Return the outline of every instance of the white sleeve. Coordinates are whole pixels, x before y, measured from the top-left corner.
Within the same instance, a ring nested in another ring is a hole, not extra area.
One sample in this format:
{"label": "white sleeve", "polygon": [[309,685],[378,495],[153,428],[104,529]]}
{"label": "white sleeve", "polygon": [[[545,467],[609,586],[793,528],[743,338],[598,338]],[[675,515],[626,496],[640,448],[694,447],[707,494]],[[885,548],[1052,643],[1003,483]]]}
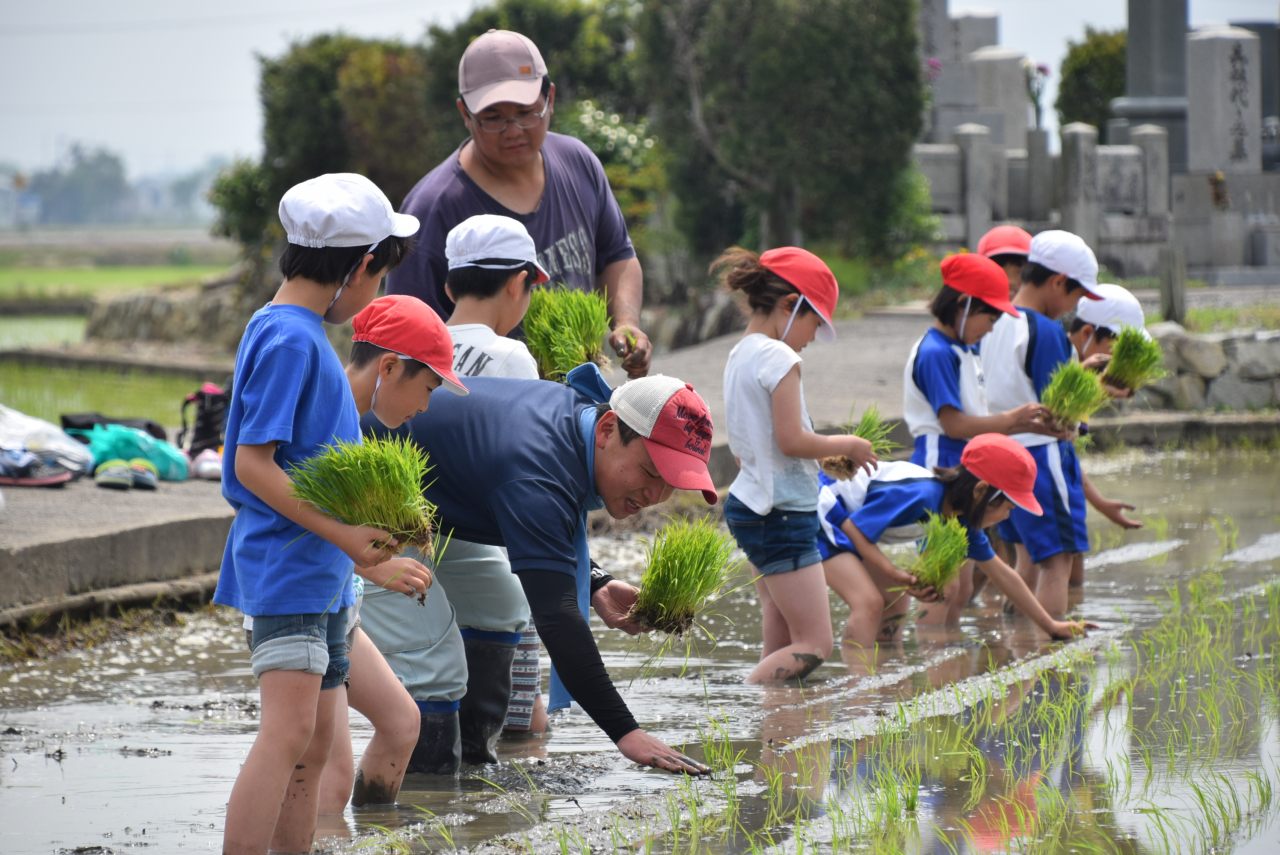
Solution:
{"label": "white sleeve", "polygon": [[779,383],[795,365],[802,364],[801,356],[784,343],[779,341],[771,341],[760,348],[756,361],[756,381],[771,394]]}
{"label": "white sleeve", "polygon": [[508,353],[496,370],[494,376],[518,379],[539,379],[537,364],[524,343],[516,340],[515,345]]}

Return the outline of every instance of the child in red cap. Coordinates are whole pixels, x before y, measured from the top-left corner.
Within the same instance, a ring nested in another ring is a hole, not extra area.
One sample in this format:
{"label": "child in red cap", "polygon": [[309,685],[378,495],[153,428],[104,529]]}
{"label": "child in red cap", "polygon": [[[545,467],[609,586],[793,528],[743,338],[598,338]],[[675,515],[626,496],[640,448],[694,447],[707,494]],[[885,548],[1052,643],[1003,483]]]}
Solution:
{"label": "child in red cap", "polygon": [[[969,438],[984,433],[1047,432],[1040,419],[1044,408],[1035,401],[999,414],[990,414],[979,344],[1003,313],[1017,318],[1018,312],[1006,295],[1005,276],[997,264],[979,254],[963,253],[945,258],[940,265],[944,284],[929,306],[936,322],[913,347],[904,369],[904,420],[915,441],[911,462],[926,469],[956,466]],[[948,606],[931,609],[928,622],[956,622],[973,592],[972,564],[966,564],[950,589],[942,593]],[[829,582],[837,592],[848,589],[852,581],[832,577],[829,570]]]}
{"label": "child in red cap", "polygon": [[739,247],[728,250],[712,264],[712,272],[721,271],[726,289],[744,292],[752,311],[744,337],[732,350],[723,376],[729,446],[741,466],[724,507],[725,522],[752,565],[763,614],[764,644],[760,661],[748,679],[752,681],[804,678],[830,656],[833,644],[828,592],[816,543],[818,459],[842,454],[869,471],[878,461],[868,441],[854,436],[824,436],[815,433],[804,404],[799,351],[816,338],[829,342],[836,338],[831,318],[839,295],[835,277],[820,258],[802,249],[784,246],[759,255]]}
{"label": "child in red cap", "polygon": [[[349,799],[357,806],[376,803],[394,803],[419,732],[419,708],[359,624],[365,579],[414,598],[432,584],[431,573],[417,561],[408,556],[379,566],[377,575],[361,570],[353,577],[355,602],[349,612],[347,642],[351,678],[347,686],[347,704],[339,707],[332,752],[321,782],[320,815],[342,814]],[[417,298],[402,296],[386,296],[375,300],[353,318],[353,342],[346,373],[360,416],[371,412],[386,428],[397,428],[416,415],[427,410],[432,392],[442,387],[455,394],[468,394],[452,370],[453,345],[446,325],[431,308]],[[363,754],[357,775],[352,752],[347,705],[365,715],[374,727],[374,735]]]}
{"label": "child in red cap", "polygon": [[853,479],[834,481],[823,474],[818,516],[822,524],[818,544],[828,570],[836,569],[841,577],[862,581],[855,594],[846,598],[851,610],[843,643],[860,651],[874,651],[876,643],[889,643],[899,639],[908,604],[903,588],[917,584],[915,578],[895,566],[876,544],[913,542],[924,534],[919,522],[926,512],[959,518],[968,530],[970,559],[976,561],[993,583],[1052,638],[1069,638],[1094,626],[1051,618],[1019,575],[996,556],[983,530],[1004,521],[1015,506],[1034,516],[1044,512],[1034,495],[1037,467],[1029,452],[1013,439],[999,434],[984,434],[971,439],[955,466],[928,469],[906,461],[883,463],[870,475],[860,471]]}
{"label": "child in red cap", "polygon": [[1009,299],[1013,300],[1021,286],[1021,272],[1028,259],[1032,238],[1030,234],[1017,226],[1009,225],[1001,225],[990,230],[979,240],[977,254],[991,260],[1001,268],[1007,279]]}

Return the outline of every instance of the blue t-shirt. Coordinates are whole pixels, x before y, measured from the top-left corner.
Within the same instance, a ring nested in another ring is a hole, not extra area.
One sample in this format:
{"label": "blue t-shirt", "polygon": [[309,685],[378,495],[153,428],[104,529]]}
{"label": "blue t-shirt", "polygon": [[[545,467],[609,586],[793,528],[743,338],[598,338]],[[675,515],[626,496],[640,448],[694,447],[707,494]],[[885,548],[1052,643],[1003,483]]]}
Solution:
{"label": "blue t-shirt", "polygon": [[[860,532],[872,543],[878,543],[888,529],[904,527],[923,522],[928,512],[941,513],[945,486],[935,477],[921,477],[890,481],[870,480],[862,506],[850,512],[840,501],[825,515],[840,537],[845,537],[838,529],[845,519],[850,519]],[[968,528],[968,520],[962,517],[961,521],[968,529],[969,547],[967,557],[977,561],[986,561],[994,557],[994,552],[984,532],[979,529]],[[823,484],[830,483],[830,478],[824,474],[819,478]],[[852,544],[847,542],[836,545],[852,550]]]}
{"label": "blue t-shirt", "polygon": [[[593,495],[594,477],[587,463],[587,450],[578,419],[583,410],[596,406],[587,396],[563,384],[538,380],[478,377],[468,378],[469,396],[433,395],[429,409],[390,434],[407,434],[430,456],[424,496],[438,507],[440,534],[470,542],[506,546],[512,570],[553,570],[575,575],[578,559],[573,539],[581,511]],[[375,420],[366,417],[363,428],[376,436],[389,433]]]}
{"label": "blue t-shirt", "polygon": [[609,264],[636,256],[623,217],[599,159],[580,141],[569,136],[548,132],[542,149],[545,177],[544,193],[535,211],[522,215],[506,208],[476,184],[458,162],[461,147],[418,182],[405,199],[400,211],[417,217],[421,224],[414,253],[387,277],[387,294],[408,294],[423,300],[447,320],[454,306],[444,289],[448,269],[445,251],[447,233],[472,215],[497,214],[521,221],[534,241],[539,264],[548,272],[552,284],[563,284],[582,291],[593,291],[596,277]]}
{"label": "blue t-shirt", "polygon": [[235,471],[237,446],[278,442],[274,460],[284,469],[315,455],[323,446],[339,441],[359,441],[359,416],[341,363],[326,338],[319,315],[300,306],[268,305],[254,314],[238,347],[231,403],[226,418],[221,492],[237,512],[228,539],[214,601],[252,616],[321,613],[354,603],[350,581],[353,563],[339,548],[278,514],[238,481]]}
{"label": "blue t-shirt", "polygon": [[936,414],[945,405],[964,412],[960,390],[960,358],[952,348],[956,346],[965,347],[964,345],[951,339],[932,326],[925,334],[918,348],[912,371],[912,378],[915,384],[924,395]]}
{"label": "blue t-shirt", "polygon": [[1073,346],[1061,324],[1031,309],[1019,308],[1027,317],[1028,331],[1027,359],[1024,368],[1033,385],[1038,400],[1056,370],[1063,364],[1072,360]]}

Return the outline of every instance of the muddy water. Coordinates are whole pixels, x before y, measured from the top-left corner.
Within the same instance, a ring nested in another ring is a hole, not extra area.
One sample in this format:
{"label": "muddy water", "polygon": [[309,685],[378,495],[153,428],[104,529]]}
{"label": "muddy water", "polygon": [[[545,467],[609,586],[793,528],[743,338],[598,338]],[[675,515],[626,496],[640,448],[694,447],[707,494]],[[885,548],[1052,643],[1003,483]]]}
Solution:
{"label": "muddy water", "polygon": [[[1185,785],[1121,792],[1116,764],[1125,760],[1128,780],[1177,765],[1187,746],[1153,754],[1148,734],[1161,706],[1218,677],[1193,673],[1177,685],[1125,683],[1143,670],[1126,640],[1159,627],[1166,587],[1218,566],[1226,596],[1247,591],[1280,569],[1280,457],[1256,453],[1097,456],[1085,467],[1104,494],[1133,502],[1149,526],[1126,534],[1091,516],[1095,545],[1077,611],[1104,626],[1090,641],[1067,646],[1078,662],[1046,671],[1044,656],[1065,654],[1040,644],[1027,621],[1002,617],[994,604],[975,604],[955,631],[916,629],[874,664],[828,662],[805,688],[746,686],[759,644],[758,611],[747,589],[729,597],[708,627],[720,642],[680,658],[644,665],[653,648],[604,629],[597,632],[607,664],[643,727],[672,742],[696,741],[712,719],[737,757],[736,774],[702,785],[699,803],[672,776],[639,770],[622,760],[582,713],[559,714],[552,737],[502,743],[506,763],[454,781],[410,777],[397,807],[351,811],[325,821],[326,847],[356,845],[371,827],[390,828],[418,848],[474,847],[499,834],[514,833],[521,847],[563,849],[541,822],[575,822],[596,848],[647,841],[657,851],[682,850],[688,841],[639,831],[669,827],[669,806],[681,801],[714,811],[733,801],[736,833],[698,844],[709,851],[738,852],[763,846],[747,832],[765,832],[783,848],[814,844],[846,849],[876,835],[850,818],[873,812],[895,767],[879,744],[913,752],[911,788],[919,800],[904,839],[875,838],[877,847],[910,851],[1026,850],[1027,817],[1050,813],[1046,793],[1057,792],[1090,822],[1064,832],[1083,849],[1162,851],[1193,832],[1161,833],[1153,816],[1193,817]],[[236,619],[206,614],[174,629],[0,673],[0,850],[7,853],[148,849],[152,851],[219,850],[224,802],[256,728],[256,689]],[[1245,796],[1248,773],[1262,770],[1280,782],[1276,700],[1248,697],[1238,703],[1229,744],[1214,743],[1213,768]],[[1230,825],[1239,852],[1270,852],[1280,833],[1269,812],[1244,806],[1247,819]],[[635,579],[642,553],[632,538],[600,538],[592,552],[615,575]],[[913,697],[951,704],[950,715],[916,716],[906,741],[885,730]],[[1035,712],[1065,705],[1073,711],[1062,726],[1046,724]],[[368,725],[352,713],[357,752],[369,738]],[[1123,690],[1128,706],[1098,706],[1096,698]],[[631,830],[610,835],[600,829],[625,817]],[[983,774],[971,775],[974,751],[982,756]],[[836,600],[832,617],[842,626],[846,611]],[[734,797],[716,796],[732,777]],[[1247,651],[1261,663],[1271,651]]]}

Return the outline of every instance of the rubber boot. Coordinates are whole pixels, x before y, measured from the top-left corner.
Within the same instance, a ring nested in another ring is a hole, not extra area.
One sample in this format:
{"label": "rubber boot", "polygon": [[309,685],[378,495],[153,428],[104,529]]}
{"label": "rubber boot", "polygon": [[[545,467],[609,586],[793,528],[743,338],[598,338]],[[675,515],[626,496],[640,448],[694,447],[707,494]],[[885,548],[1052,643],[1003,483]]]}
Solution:
{"label": "rubber boot", "polygon": [[448,712],[422,712],[418,739],[406,769],[407,773],[445,775],[454,775],[459,771],[461,758],[461,747],[459,725],[459,714],[457,710]]}
{"label": "rubber boot", "polygon": [[464,630],[464,642],[468,672],[467,692],[461,700],[459,715],[463,761],[470,764],[497,763],[496,745],[506,719],[512,686],[511,671],[518,643],[465,636]]}

